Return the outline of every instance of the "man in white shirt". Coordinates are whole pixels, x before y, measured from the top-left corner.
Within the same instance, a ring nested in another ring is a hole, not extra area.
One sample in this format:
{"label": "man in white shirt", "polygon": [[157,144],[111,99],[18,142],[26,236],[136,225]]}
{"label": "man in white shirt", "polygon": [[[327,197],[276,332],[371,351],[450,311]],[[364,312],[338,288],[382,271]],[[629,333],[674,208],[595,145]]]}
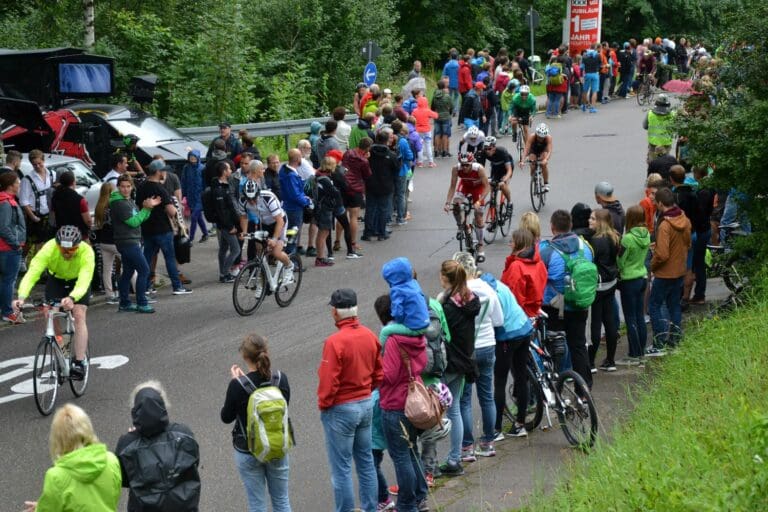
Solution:
{"label": "man in white shirt", "polygon": [[483,433],[479,442],[475,445],[472,429],[473,422],[471,397],[472,383],[466,383],[462,394],[460,406],[464,429],[464,436],[462,446],[462,461],[467,462],[475,461],[477,456],[491,457],[496,454],[494,446],[496,410],[494,399],[493,376],[496,340],[494,328],[504,325],[504,316],[501,304],[496,293],[486,282],[479,278],[474,257],[467,252],[459,252],[454,254],[452,259],[458,262],[466,271],[468,288],[479,298],[481,305],[480,312],[476,318],[475,355],[478,371],[475,382],[482,415]]}
{"label": "man in white shirt", "polygon": [[103,177],[102,181],[105,183],[112,183],[117,191],[117,179],[128,170],[128,160],[126,155],[122,153],[114,153],[111,158],[111,165],[112,169]]}
{"label": "man in white shirt", "polygon": [[301,162],[297,170],[300,177],[305,181],[311,176],[315,176],[315,169],[311,161],[311,154],[312,150],[311,143],[306,139],[300,139],[297,144],[297,148],[301,153]]}
{"label": "man in white shirt", "polygon": [[34,170],[21,180],[21,186],[19,194],[19,202],[25,213],[27,220],[27,242],[25,256],[33,246],[36,252],[42,244],[48,241],[53,236],[50,228],[51,224],[49,217],[50,209],[50,198],[55,177],[53,172],[45,168],[45,157],[43,152],[39,150],[31,150],[28,156]]}
{"label": "man in white shirt", "polygon": [[343,152],[349,149],[349,139],[351,132],[351,127],[344,119],[347,112],[345,108],[341,106],[335,108],[332,113],[332,117],[337,123],[337,127],[335,137],[338,141],[342,151]]}

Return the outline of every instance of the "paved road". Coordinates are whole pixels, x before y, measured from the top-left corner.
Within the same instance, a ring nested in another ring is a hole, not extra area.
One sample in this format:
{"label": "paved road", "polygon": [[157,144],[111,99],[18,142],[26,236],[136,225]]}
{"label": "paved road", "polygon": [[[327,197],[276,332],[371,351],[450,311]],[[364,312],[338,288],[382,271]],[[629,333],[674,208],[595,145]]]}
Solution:
{"label": "paved road", "polygon": [[[128,396],[133,386],[149,378],[161,379],[170,394],[172,419],[190,425],[201,444],[203,489],[202,510],[233,511],[244,509],[244,494],[232,458],[230,427],[219,422],[219,412],[229,378],[228,367],[238,361],[237,349],[241,335],[254,329],[269,337],[273,362],[289,376],[292,390],[291,411],[299,443],[291,457],[291,494],[294,511],[325,511],[333,506],[319,414],[316,405],[316,370],[324,337],[334,330],[327,303],[330,292],[339,286],[353,287],[358,291],[363,323],[378,328],[372,306],[376,296],[387,291],[379,270],[389,258],[405,255],[411,259],[424,289],[431,294],[438,293],[438,265],[457,249],[453,218],[442,212],[451,162],[440,159],[438,168],[417,170],[412,205],[413,220],[405,227],[398,228],[389,242],[362,243],[366,258],[354,261],[339,260],[334,268],[308,270],[296,302],[283,310],[269,296],[257,314],[246,319],[236,315],[231,304],[231,286],[216,283],[215,241],[194,247],[194,263],[184,270],[194,280],[192,296],[173,297],[167,288],[159,292],[158,314],[150,317],[114,313],[113,306],[94,306],[88,315],[93,356],[125,356],[103,360],[102,367],[95,370],[87,394],[75,402],[89,411],[100,439],[112,447],[130,425]],[[597,116],[575,112],[551,123],[555,144],[552,166],[552,191],[541,214],[546,232],[551,211],[583,201],[594,205],[593,185],[600,180],[610,179],[625,207],[641,199],[644,176],[645,133],[640,126],[644,113],[634,102],[624,101],[602,108]],[[31,398],[13,391],[26,389],[23,381],[30,378],[25,359],[14,363],[9,360],[31,356],[43,326],[39,321],[0,330],[0,481],[3,510],[13,510],[39,494],[45,470],[49,465],[47,441],[50,419],[40,417]],[[556,431],[531,435],[527,441],[501,443],[502,456],[476,464],[470,476],[447,483],[434,497],[452,511],[513,506],[543,482],[571,453],[562,435]],[[632,376],[627,372],[596,376],[596,392],[603,420],[616,418],[616,399],[624,399],[623,386]],[[517,170],[512,181],[515,221],[530,207],[527,176]],[[503,239],[488,247],[484,269],[499,273],[509,249]],[[59,402],[72,399],[69,389],[62,389]],[[505,137],[500,144],[512,147],[511,138]],[[386,469],[395,481],[390,465]]]}

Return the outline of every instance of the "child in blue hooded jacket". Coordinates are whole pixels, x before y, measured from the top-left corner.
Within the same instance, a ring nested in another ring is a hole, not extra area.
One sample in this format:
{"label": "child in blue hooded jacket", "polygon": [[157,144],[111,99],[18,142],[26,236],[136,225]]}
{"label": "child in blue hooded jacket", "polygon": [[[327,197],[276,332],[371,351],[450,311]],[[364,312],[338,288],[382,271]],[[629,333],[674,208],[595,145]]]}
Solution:
{"label": "child in blue hooded jacket", "polygon": [[415,331],[425,330],[429,325],[429,317],[427,301],[418,283],[414,278],[412,266],[407,258],[400,257],[387,262],[382,269],[382,276],[390,286],[391,312],[396,323],[403,324],[408,328]]}
{"label": "child in blue hooded jacket", "polygon": [[193,150],[188,153],[187,162],[182,169],[181,178],[181,184],[182,194],[186,201],[191,213],[191,218],[190,239],[194,240],[198,224],[203,234],[200,241],[205,242],[208,238],[209,234],[206,222],[203,216],[202,195],[204,189],[203,176],[204,166],[201,161],[201,153],[197,150]]}

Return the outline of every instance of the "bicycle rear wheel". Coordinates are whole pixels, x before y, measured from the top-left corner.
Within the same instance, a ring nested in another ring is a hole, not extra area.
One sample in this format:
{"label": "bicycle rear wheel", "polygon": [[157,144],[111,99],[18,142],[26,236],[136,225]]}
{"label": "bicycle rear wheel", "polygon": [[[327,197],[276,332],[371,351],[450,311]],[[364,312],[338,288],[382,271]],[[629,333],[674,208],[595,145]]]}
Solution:
{"label": "bicycle rear wheel", "polygon": [[546,187],[544,181],[543,174],[540,170],[537,175],[539,194],[540,207],[545,205],[547,192]]}
{"label": "bicycle rear wheel", "polygon": [[275,292],[275,298],[278,305],[282,307],[285,307],[289,305],[295,297],[300,287],[303,273],[301,257],[293,253],[290,257],[293,267],[293,279],[289,282],[284,282],[283,280],[284,268],[281,272],[280,276],[278,276],[278,286]]}
{"label": "bicycle rear wheel", "polygon": [[537,169],[531,177],[530,186],[530,195],[532,207],[535,212],[539,212],[542,206],[540,184],[538,177],[538,172]]}
{"label": "bicycle rear wheel", "polygon": [[267,273],[262,265],[261,260],[253,260],[248,262],[235,279],[233,286],[233,304],[236,312],[242,316],[246,316],[250,315],[260,306],[264,299],[268,285]]}
{"label": "bicycle rear wheel", "polygon": [[60,374],[60,361],[64,360],[56,342],[44,337],[39,343],[35,354],[33,370],[33,391],[37,408],[42,415],[47,416],[52,412],[55,405],[58,390]]}
{"label": "bicycle rear wheel", "polygon": [[516,130],[517,130],[517,138],[516,145],[518,156],[518,162],[522,160],[525,146],[524,136],[523,135],[524,133],[518,122]]}
{"label": "bicycle rear wheel", "polygon": [[485,224],[485,231],[483,236],[485,243],[490,244],[495,240],[498,221],[501,217],[497,215],[497,209],[495,205],[490,204],[486,213]]}
{"label": "bicycle rear wheel", "polygon": [[647,86],[646,82],[641,82],[635,96],[638,105],[641,106],[643,105],[645,101],[645,97]]}
{"label": "bicycle rear wheel", "polygon": [[[528,401],[526,409],[525,423],[525,427],[528,432],[531,432],[539,426],[543,418],[544,406],[544,396],[540,384],[531,368],[527,367],[528,377]],[[503,410],[504,418],[512,427],[516,421],[517,405],[514,398],[514,382],[509,384],[507,392],[508,396],[508,404]],[[506,433],[509,429],[502,424],[502,431]]]}
{"label": "bicycle rear wheel", "polygon": [[564,409],[557,412],[560,425],[567,440],[573,447],[586,448],[593,446],[598,433],[598,420],[596,408],[588,387],[582,377],[572,370],[568,370],[561,373],[556,384],[556,389],[562,402]]}
{"label": "bicycle rear wheel", "polygon": [[82,396],[85,392],[89,381],[90,369],[90,345],[86,353],[86,357],[84,363],[85,370],[83,380],[73,380],[70,378],[69,382],[71,390],[76,397]]}
{"label": "bicycle rear wheel", "polygon": [[511,231],[511,225],[513,213],[513,207],[512,203],[507,201],[506,197],[502,196],[499,209],[499,213],[500,219],[498,223],[502,236],[507,236]]}

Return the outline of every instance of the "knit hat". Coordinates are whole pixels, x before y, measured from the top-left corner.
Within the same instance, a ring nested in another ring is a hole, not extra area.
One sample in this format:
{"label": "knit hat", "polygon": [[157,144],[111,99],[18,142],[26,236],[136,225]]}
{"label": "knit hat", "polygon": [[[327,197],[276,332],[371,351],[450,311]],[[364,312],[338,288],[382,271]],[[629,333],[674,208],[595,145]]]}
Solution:
{"label": "knit hat", "polygon": [[343,154],[340,150],[336,149],[333,149],[326,152],[325,156],[333,158],[337,163],[337,164],[341,162],[343,158]]}

